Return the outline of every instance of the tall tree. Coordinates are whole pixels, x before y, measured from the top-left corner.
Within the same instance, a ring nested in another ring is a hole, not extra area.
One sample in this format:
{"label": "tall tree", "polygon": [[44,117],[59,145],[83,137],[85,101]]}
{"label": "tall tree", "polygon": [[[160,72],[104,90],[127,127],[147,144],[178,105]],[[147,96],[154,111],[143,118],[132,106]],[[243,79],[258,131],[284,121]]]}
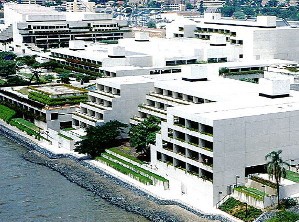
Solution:
{"label": "tall tree", "polygon": [[288,166],[289,168],[289,164],[283,161],[280,155],[282,152],[282,150],[277,150],[279,151],[273,151],[266,155],[265,158],[268,161],[266,165],[267,173],[269,174],[270,178],[274,179],[276,183],[278,203],[278,208],[279,206],[279,187],[281,180],[281,179],[286,177],[286,171]]}
{"label": "tall tree", "polygon": [[119,145],[119,137],[120,137],[123,130],[127,125],[115,120],[106,123],[100,126],[94,126],[96,127],[91,126],[87,128],[86,129],[86,134],[85,138],[80,141],[76,143],[76,146],[75,151],[84,154],[88,154],[93,158],[98,157],[101,153],[105,152],[105,149],[113,147],[117,145]]}
{"label": "tall tree", "polygon": [[160,129],[160,124],[161,120],[159,118],[152,116],[151,116],[147,118],[142,122],[131,128],[129,133],[130,137],[130,142],[131,146],[135,147],[137,151],[137,152],[141,152],[141,153],[146,155],[148,159],[150,155],[150,149],[149,145],[155,143],[156,138],[156,134]]}

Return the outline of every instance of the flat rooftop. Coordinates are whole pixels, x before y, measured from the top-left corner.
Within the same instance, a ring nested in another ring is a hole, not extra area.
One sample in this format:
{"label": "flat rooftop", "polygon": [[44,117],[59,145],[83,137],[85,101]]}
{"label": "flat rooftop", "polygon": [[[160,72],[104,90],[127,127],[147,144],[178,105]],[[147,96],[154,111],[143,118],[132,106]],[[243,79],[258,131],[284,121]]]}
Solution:
{"label": "flat rooftop", "polygon": [[132,76],[119,77],[109,78],[103,78],[97,79],[97,83],[100,84],[107,86],[115,87],[116,88],[120,88],[122,84],[123,85],[138,84],[153,82],[161,81],[178,80],[182,78],[182,74],[178,73],[174,74],[164,74],[152,75]]}
{"label": "flat rooftop", "polygon": [[[86,42],[87,47],[81,50],[72,50],[68,48],[63,48],[51,49],[51,52],[58,53],[65,55],[72,56],[80,58],[88,59],[96,61],[101,61],[104,59],[108,58],[108,54],[109,49],[116,46],[116,45],[107,44],[101,43],[92,43]],[[144,54],[127,50],[125,51],[125,55],[126,57],[135,56],[147,56]]]}
{"label": "flat rooftop", "polygon": [[221,101],[214,103],[202,104],[196,105],[182,106],[170,108],[171,112],[175,112],[180,111],[184,112],[188,115],[192,115],[211,120],[216,120],[237,118],[249,116],[261,115],[279,113],[285,113],[293,111],[299,111],[299,92],[291,90],[289,97],[279,98],[274,99],[262,97],[258,95],[258,91],[254,94],[249,95],[240,93],[239,97],[234,97],[229,101]]}

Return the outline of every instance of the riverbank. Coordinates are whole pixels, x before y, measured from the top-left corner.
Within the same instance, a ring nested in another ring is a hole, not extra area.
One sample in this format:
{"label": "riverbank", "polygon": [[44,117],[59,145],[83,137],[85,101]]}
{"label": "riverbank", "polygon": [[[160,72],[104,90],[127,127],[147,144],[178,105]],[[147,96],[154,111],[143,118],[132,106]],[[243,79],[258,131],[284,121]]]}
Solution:
{"label": "riverbank", "polygon": [[131,185],[126,183],[119,179],[114,177],[74,155],[66,154],[55,154],[37,144],[37,142],[30,139],[26,136],[2,122],[0,125],[0,133],[20,144],[27,147],[30,151],[23,157],[27,160],[39,164],[44,165],[60,173],[72,182],[73,182],[84,188],[93,192],[109,202],[123,209],[143,216],[152,221],[220,221],[227,222],[231,220],[219,215],[212,215],[204,214],[180,203],[169,200],[161,200]]}

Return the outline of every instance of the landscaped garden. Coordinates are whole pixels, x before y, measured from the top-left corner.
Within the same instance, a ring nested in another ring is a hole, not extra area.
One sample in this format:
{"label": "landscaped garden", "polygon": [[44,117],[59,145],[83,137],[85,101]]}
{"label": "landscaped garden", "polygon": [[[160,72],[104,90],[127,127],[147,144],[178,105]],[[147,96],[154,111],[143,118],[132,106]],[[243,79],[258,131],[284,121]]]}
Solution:
{"label": "landscaped garden", "polygon": [[121,151],[120,149],[116,148],[110,148],[112,149],[107,149],[105,153],[102,153],[101,157],[97,157],[96,159],[104,163],[120,172],[130,176],[135,179],[143,183],[149,185],[156,184],[157,180],[163,183],[168,183],[168,180],[163,177],[149,171],[139,166],[144,163],[133,156],[132,156]]}
{"label": "landscaped garden", "polygon": [[219,208],[220,209],[225,212],[246,222],[250,222],[255,220],[256,218],[262,214],[262,211],[259,209],[253,207],[237,200],[231,197],[223,203]]}
{"label": "landscaped garden", "polygon": [[28,98],[39,102],[46,105],[55,105],[74,104],[80,104],[78,103],[83,102],[87,101],[87,95],[71,96],[66,97],[52,98],[48,95],[42,93],[36,92],[30,91],[32,92],[29,92]]}

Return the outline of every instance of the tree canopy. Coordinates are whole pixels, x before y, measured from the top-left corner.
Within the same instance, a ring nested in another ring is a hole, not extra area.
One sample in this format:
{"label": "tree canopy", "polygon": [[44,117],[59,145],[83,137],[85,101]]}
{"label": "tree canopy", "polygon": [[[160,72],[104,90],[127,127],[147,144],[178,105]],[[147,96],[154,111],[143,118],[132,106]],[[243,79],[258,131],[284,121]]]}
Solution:
{"label": "tree canopy", "polygon": [[75,151],[84,154],[88,154],[93,158],[98,157],[101,153],[105,152],[105,149],[113,147],[119,145],[120,140],[119,139],[123,130],[127,125],[115,120],[106,123],[100,126],[94,126],[96,127],[91,126],[87,128],[86,129],[86,136],[80,141],[76,143],[76,146]]}
{"label": "tree canopy", "polygon": [[129,133],[130,137],[130,142],[131,146],[135,147],[137,151],[137,152],[141,152],[146,155],[148,156],[149,154],[149,146],[150,144],[154,144],[156,139],[156,134],[160,129],[160,124],[161,120],[159,118],[152,116],[151,116],[147,118],[142,122],[136,125],[131,128]]}

